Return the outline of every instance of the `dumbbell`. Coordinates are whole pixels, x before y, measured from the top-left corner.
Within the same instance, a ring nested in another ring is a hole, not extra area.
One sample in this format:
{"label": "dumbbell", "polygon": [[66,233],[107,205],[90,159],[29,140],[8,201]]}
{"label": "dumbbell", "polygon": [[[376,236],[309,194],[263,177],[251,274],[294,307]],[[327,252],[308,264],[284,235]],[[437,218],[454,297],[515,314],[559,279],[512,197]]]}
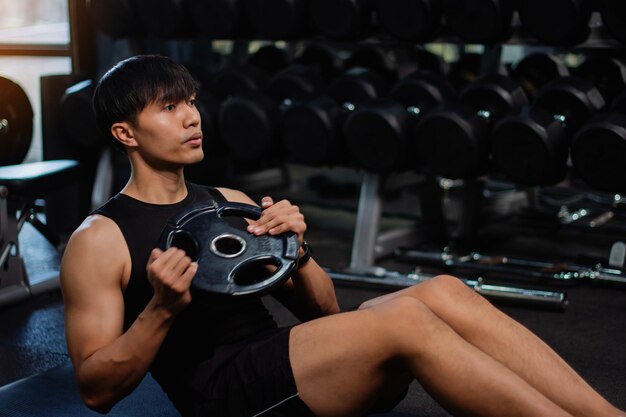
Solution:
{"label": "dumbbell", "polygon": [[419,123],[415,134],[418,147],[418,154],[428,172],[448,179],[468,179],[486,173],[489,167],[489,132],[497,121],[511,111],[527,104],[527,98],[521,86],[509,78],[499,74],[489,74],[470,84],[461,92],[458,103],[448,104],[427,114]]}
{"label": "dumbbell", "polygon": [[603,0],[600,4],[600,12],[602,19],[603,26],[611,36],[620,42],[626,44],[626,28],[623,23],[626,22],[626,3],[622,0]]}
{"label": "dumbbell", "polygon": [[33,112],[32,107],[27,95],[20,85],[5,77],[0,77],[0,166],[20,164],[26,156],[31,145],[33,129]]}
{"label": "dumbbell", "polygon": [[598,190],[610,193],[626,193],[626,140],[626,93],[622,93],[612,104],[610,111],[595,116],[578,131],[573,139],[570,152],[573,166],[577,174],[589,185]]}
{"label": "dumbbell", "polygon": [[455,61],[451,64],[447,75],[454,88],[458,91],[462,91],[466,86],[473,82],[477,81],[480,77],[489,73],[496,73],[504,76],[508,75],[508,71],[504,63],[498,62],[495,69],[489,68],[488,69],[484,68],[485,62],[485,58],[483,54],[471,52],[472,53],[464,53]]}
{"label": "dumbbell", "polygon": [[73,144],[83,149],[95,149],[102,146],[108,141],[98,127],[92,109],[92,99],[95,87],[93,81],[89,79],[75,84],[66,89],[65,93],[62,97],[59,105],[60,115],[60,120],[66,134]]}
{"label": "dumbbell", "polygon": [[590,32],[589,23],[593,10],[594,0],[521,0],[518,11],[523,30],[533,37],[544,43],[551,45],[575,45],[586,40]]}
{"label": "dumbbell", "polygon": [[381,173],[397,172],[410,167],[417,168],[419,164],[414,164],[409,155],[414,155],[413,132],[420,118],[427,114],[430,110],[454,99],[456,95],[451,85],[443,75],[419,70],[406,76],[394,86],[387,97],[365,103],[348,116],[344,126],[344,132],[347,149],[359,166],[370,172]]}
{"label": "dumbbell", "polygon": [[491,44],[498,43],[507,40],[513,32],[512,26],[516,0],[443,0],[443,18],[448,29],[466,43]]}
{"label": "dumbbell", "polygon": [[261,47],[254,53],[243,63],[227,67],[216,72],[211,78],[211,90],[222,100],[232,95],[237,95],[254,91],[261,91],[267,88],[270,78],[276,73],[284,68],[288,65],[288,57],[285,51],[272,45],[266,45]]}
{"label": "dumbbell", "polygon": [[614,98],[626,89],[626,66],[623,61],[618,58],[611,55],[591,55],[584,60],[579,66],[574,69],[574,75],[584,78],[592,82],[600,92],[607,103],[612,102]]}
{"label": "dumbbell", "polygon": [[432,52],[419,45],[413,48],[409,54],[408,61],[414,65],[416,69],[435,72],[438,74],[448,75],[450,70],[450,65],[444,60],[442,56]]}
{"label": "dumbbell", "polygon": [[433,40],[439,33],[441,25],[442,15],[442,0],[379,0],[376,9],[378,20],[380,25],[384,31],[397,39],[416,42],[425,42]]}
{"label": "dumbbell", "polygon": [[315,67],[319,70],[321,75],[325,80],[329,80],[333,79],[339,75],[344,67],[344,59],[340,55],[339,51],[324,43],[309,43],[294,57],[294,63],[296,63],[307,66]]}
{"label": "dumbbell", "polygon": [[245,0],[187,0],[189,13],[193,18],[194,25],[197,33],[204,35],[211,39],[236,39],[245,37],[251,33],[250,23],[247,17],[245,9]]}
{"label": "dumbbell", "polygon": [[519,61],[514,65],[511,71],[511,78],[520,84],[530,99],[534,99],[541,87],[554,79],[570,75],[569,69],[556,56],[546,53],[532,53]]}
{"label": "dumbbell", "polygon": [[247,0],[245,6],[247,16],[255,33],[263,38],[274,40],[280,40],[293,39],[310,33],[308,12],[309,10],[309,0]]}
{"label": "dumbbell", "polygon": [[562,180],[567,172],[567,162],[570,140],[584,121],[604,107],[605,102],[599,91],[590,81],[571,76],[556,79],[545,85],[539,92],[532,107],[526,107],[517,113],[508,115],[497,124],[492,133],[492,155],[497,168],[510,179],[520,184],[533,186],[554,184]]}
{"label": "dumbbell", "polygon": [[121,38],[139,36],[144,34],[145,30],[139,18],[135,0],[91,0],[87,2],[89,15],[96,28],[102,32],[113,38]]}
{"label": "dumbbell", "polygon": [[296,102],[286,109],[282,119],[281,137],[289,159],[295,162],[316,166],[346,162],[345,144],[343,137],[342,127],[347,116],[362,104],[384,94],[387,88],[383,80],[372,70],[360,67],[356,67],[349,70],[331,83],[328,90],[327,95],[322,95],[307,101]]}
{"label": "dumbbell", "polygon": [[[301,70],[299,74],[283,74],[271,83],[271,73],[286,63],[287,57],[279,55],[282,50],[267,46],[262,48],[249,60],[247,65],[222,71],[214,77],[214,90],[218,92],[222,99],[231,98],[222,104],[219,119],[223,117],[233,121],[233,124],[219,125],[223,140],[227,143],[236,156],[243,159],[250,159],[250,149],[246,149],[246,139],[240,139],[245,132],[248,136],[247,140],[265,144],[267,150],[262,154],[267,157],[276,149],[276,127],[280,113],[281,101],[288,97],[281,97],[275,90],[274,97],[265,93],[273,88],[285,89],[281,85],[288,84],[283,78],[289,79],[296,83],[295,90],[284,94],[293,99],[305,93],[297,89],[308,83],[319,85],[319,78],[324,79],[325,73],[334,74],[338,69],[333,66],[341,64],[333,59],[333,51],[322,46],[308,47],[293,61],[300,68],[310,68],[306,71]],[[245,127],[237,127],[234,117],[241,113],[245,114],[262,127],[249,132]],[[293,79],[303,77],[300,87]],[[244,128],[244,133],[236,131]],[[318,65],[313,62],[326,62]],[[306,77],[312,77],[307,82]]]}
{"label": "dumbbell", "polygon": [[373,17],[373,7],[372,0],[314,0],[310,2],[309,10],[311,25],[314,33],[319,34],[326,38],[338,40],[357,39],[363,37],[371,30]]}
{"label": "dumbbell", "polygon": [[382,80],[390,85],[397,81],[397,72],[395,54],[391,51],[377,46],[366,45],[362,46],[358,46],[351,51],[344,64],[344,70],[348,70],[352,68],[366,68],[377,74]]}
{"label": "dumbbell", "polygon": [[290,59],[289,54],[285,48],[281,48],[271,43],[262,46],[249,56],[247,63],[261,69],[266,73],[272,76],[285,68],[289,65]]}
{"label": "dumbbell", "polygon": [[291,105],[291,103],[309,99],[323,89],[323,80],[316,68],[299,65],[293,65],[275,75],[270,81],[265,91],[255,91],[232,96],[222,103],[219,113],[219,125],[222,139],[228,147],[233,157],[244,160],[274,159],[281,154],[278,144],[277,131],[282,109]]}
{"label": "dumbbell", "polygon": [[360,53],[348,62],[362,66],[351,67],[347,65],[345,72],[331,81],[327,90],[319,92],[317,96],[305,101],[294,102],[284,111],[281,124],[281,139],[289,159],[295,162],[316,166],[348,163],[343,133],[343,127],[346,117],[362,104],[385,95],[389,87],[389,78],[380,74],[377,70],[383,70],[387,68],[385,63],[377,62],[384,57],[371,53]]}
{"label": "dumbbell", "polygon": [[187,3],[182,0],[135,0],[138,17],[142,25],[146,30],[148,34],[161,38],[173,38],[188,37],[194,34],[194,25],[190,23],[188,17],[190,13],[187,7]]}

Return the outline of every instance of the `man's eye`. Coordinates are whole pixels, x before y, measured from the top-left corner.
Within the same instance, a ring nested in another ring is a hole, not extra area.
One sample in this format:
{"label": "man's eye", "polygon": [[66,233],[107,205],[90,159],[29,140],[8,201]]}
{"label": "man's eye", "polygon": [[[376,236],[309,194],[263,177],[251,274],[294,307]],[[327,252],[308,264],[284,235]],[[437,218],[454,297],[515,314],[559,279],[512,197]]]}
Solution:
{"label": "man's eye", "polygon": [[194,106],[196,105],[196,99],[194,98],[189,100],[189,105]]}
{"label": "man's eye", "polygon": [[174,110],[175,106],[174,104],[169,104],[164,107],[165,110],[170,111]]}

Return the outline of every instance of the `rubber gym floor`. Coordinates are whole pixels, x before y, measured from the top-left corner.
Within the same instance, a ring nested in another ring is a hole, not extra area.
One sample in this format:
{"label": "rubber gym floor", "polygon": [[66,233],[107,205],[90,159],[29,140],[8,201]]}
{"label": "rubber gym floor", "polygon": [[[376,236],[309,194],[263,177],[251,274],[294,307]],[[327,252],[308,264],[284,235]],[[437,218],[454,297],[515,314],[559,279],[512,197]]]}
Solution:
{"label": "rubber gym floor", "polygon": [[[618,407],[626,408],[626,290],[582,283],[565,288],[569,297],[569,306],[563,311],[541,309],[530,306],[497,305],[505,312],[529,328],[550,345],[596,389]],[[68,357],[64,338],[63,303],[59,290],[20,303],[0,309],[0,386],[67,363]],[[346,211],[302,205],[302,210],[307,217],[309,226],[307,238],[314,248],[314,256],[320,264],[332,268],[343,268],[349,264],[354,214]],[[26,223],[20,234],[22,252],[25,258],[29,274],[33,276],[58,267],[59,256],[46,240]],[[393,411],[426,417],[450,416],[416,383],[412,383],[407,397]],[[368,298],[384,293],[379,290],[337,286],[337,295],[342,309],[353,309]],[[269,296],[265,300],[280,325],[296,322],[294,317]],[[408,268],[407,266],[391,263],[389,267]]]}

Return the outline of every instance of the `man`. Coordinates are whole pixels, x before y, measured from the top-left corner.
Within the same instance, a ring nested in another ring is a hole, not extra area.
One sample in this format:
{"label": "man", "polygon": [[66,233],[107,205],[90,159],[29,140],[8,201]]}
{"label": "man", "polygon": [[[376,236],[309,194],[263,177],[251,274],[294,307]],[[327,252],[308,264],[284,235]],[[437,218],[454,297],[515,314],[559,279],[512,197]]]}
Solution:
{"label": "man", "polygon": [[[61,278],[66,310],[67,343],[81,395],[88,406],[103,413],[134,389],[149,370],[184,416],[359,416],[384,406],[393,407],[415,377],[452,414],[484,416],[617,416],[623,414],[588,386],[564,361],[534,335],[496,309],[454,277],[441,276],[419,285],[366,302],[358,311],[340,313],[331,280],[302,247],[299,268],[274,295],[304,321],[288,329],[278,329],[258,297],[217,297],[189,289],[198,267],[181,249],[171,248],[164,252],[154,247],[167,218],[201,200],[224,200],[255,204],[248,196],[236,190],[202,187],[185,182],[182,168],[203,158],[200,114],[195,106],[195,84],[187,71],[167,58],[156,56],[137,56],[121,62],[102,77],[94,95],[94,108],[99,125],[128,155],[133,171],[123,191],[86,219],[69,240],[62,263]],[[287,201],[273,202],[269,196],[262,199],[263,214],[258,221],[239,225],[255,235],[294,232],[302,244],[307,225],[298,208]]]}

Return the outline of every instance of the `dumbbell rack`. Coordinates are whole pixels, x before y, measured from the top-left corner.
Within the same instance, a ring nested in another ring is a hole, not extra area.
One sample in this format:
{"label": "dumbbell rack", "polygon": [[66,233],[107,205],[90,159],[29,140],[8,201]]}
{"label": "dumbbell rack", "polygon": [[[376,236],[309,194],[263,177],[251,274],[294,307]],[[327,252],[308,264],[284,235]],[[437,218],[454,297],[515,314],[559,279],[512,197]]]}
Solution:
{"label": "dumbbell rack", "polygon": [[[407,275],[375,266],[376,260],[391,253],[400,246],[408,246],[415,242],[416,236],[415,229],[400,229],[379,233],[379,222],[381,218],[383,201],[380,191],[381,178],[378,174],[364,173],[359,198],[356,222],[349,267],[342,270],[327,269],[327,272],[334,282],[344,285],[367,286],[378,288],[405,288],[432,279],[435,275],[421,272],[417,269]],[[458,277],[467,285],[478,293],[495,301],[511,303],[511,302],[547,308],[564,309],[568,302],[566,292],[487,284],[482,278],[474,279]]]}
{"label": "dumbbell rack", "polygon": [[[530,35],[528,21],[524,22],[519,11],[514,12],[515,17],[502,28],[506,32],[512,29],[509,37],[494,35],[488,39],[476,40],[477,33],[462,34],[455,30],[454,20],[462,26],[468,20],[468,12],[477,12],[471,8],[459,8],[443,18],[430,11],[432,32],[418,37],[404,38],[397,33],[400,24],[386,26],[380,15],[376,25],[367,30],[349,36],[333,38],[333,34],[320,30],[314,33],[298,30],[307,26],[304,19],[294,24],[297,19],[276,20],[281,14],[267,12],[272,6],[259,0],[252,3],[262,6],[267,13],[252,13],[253,20],[262,20],[242,32],[206,33],[219,26],[216,14],[197,12],[194,17],[205,18],[195,20],[200,37],[195,39],[204,51],[212,49],[207,47],[211,39],[236,39],[226,59],[234,63],[242,55],[248,54],[247,40],[262,39],[287,41],[287,49],[294,51],[296,43],[314,35],[319,35],[330,43],[354,39],[368,43],[379,43],[384,46],[417,43],[481,44],[485,46],[481,59],[481,74],[500,66],[503,45],[520,45],[543,46],[539,40]],[[428,239],[434,237],[438,244],[446,242],[445,224],[438,201],[422,202],[423,215],[436,222],[427,225],[431,230],[392,230],[381,233],[379,229],[382,211],[381,177],[367,172],[363,176],[350,264],[346,271],[332,273],[338,280],[350,278],[354,282],[376,279],[387,276],[387,283],[393,282],[401,286],[415,284],[417,274],[404,275],[382,270],[375,266],[378,258],[396,252],[399,247],[409,246],[426,234]],[[126,53],[125,46],[137,53],[156,52],[170,55],[180,59],[190,59],[191,48],[185,33],[180,33],[184,41],[177,50],[170,33],[163,33],[179,27],[176,23],[186,16],[180,13],[182,3],[173,1],[167,13],[159,12],[155,19],[166,18],[171,25],[149,25],[148,36],[138,42],[136,37],[145,35],[125,32],[138,27],[131,25],[118,25],[124,19],[113,19],[114,29],[119,29],[121,33],[112,32],[108,26],[100,27],[99,48],[109,53],[111,60],[118,60],[115,54]],[[588,37],[574,46],[587,48],[612,47],[626,44],[622,35],[621,24],[617,28],[619,33],[611,33],[611,27],[600,19],[600,11],[594,11],[591,19],[587,23],[590,29]],[[471,201],[462,208],[468,210],[459,221],[461,235],[470,243],[477,227],[475,217],[479,215],[475,208],[481,201]],[[480,200],[481,180],[467,180],[465,186],[466,198]],[[93,6],[99,2],[91,2],[95,28],[105,15]],[[211,54],[199,54],[203,60],[210,60],[213,64],[217,62]],[[487,13],[477,13],[475,21],[480,25]],[[443,252],[433,252],[431,257],[439,259],[448,256]],[[117,38],[128,38],[128,45],[117,42]],[[401,16],[410,24],[417,23],[408,16]],[[131,11],[120,10],[121,16],[132,15]],[[276,34],[277,27],[285,28],[286,33]],[[320,17],[330,17],[332,13],[321,13]],[[558,11],[563,17],[567,8]],[[210,3],[198,1],[193,3],[206,5]],[[432,199],[437,200],[440,196],[431,194]],[[145,49],[138,51],[133,48],[141,46]],[[300,18],[305,16],[301,13],[293,16]],[[485,26],[492,26],[493,22],[485,22]],[[383,8],[376,13],[385,14]],[[190,25],[187,19],[183,28]],[[432,192],[437,192],[436,187],[432,187]],[[168,40],[160,43],[159,38]],[[392,3],[378,2],[383,5]],[[143,13],[146,18],[150,13]]]}
{"label": "dumbbell rack", "polygon": [[[406,287],[428,279],[434,276],[420,272],[421,268],[430,268],[440,271],[481,278],[474,280],[462,278],[469,286],[484,285],[483,278],[491,278],[502,281],[533,282],[562,285],[579,283],[584,281],[625,287],[626,283],[626,274],[623,269],[626,256],[626,245],[621,241],[614,242],[605,265],[598,263],[587,264],[572,262],[552,262],[541,259],[525,259],[500,255],[490,256],[469,250],[465,255],[455,255],[447,247],[440,251],[433,250],[429,251],[411,248],[395,250],[396,259],[420,266],[414,273],[401,274],[375,266],[377,258],[389,254],[389,248],[406,246],[406,241],[395,240],[390,237],[403,235],[397,230],[390,234],[377,234],[382,202],[379,191],[379,177],[374,174],[365,174],[360,196],[350,266],[342,271],[329,270],[331,277],[337,282],[357,285],[364,284],[382,287]],[[538,305],[565,307],[566,295],[560,291],[526,290],[520,291],[514,287],[497,286],[498,290],[485,295],[498,300],[508,300],[513,299]],[[588,208],[569,212],[563,205],[553,220],[575,231],[576,222],[592,212]],[[592,219],[590,228],[597,227],[604,217],[614,211],[607,211]],[[532,188],[526,191],[532,206],[537,204],[536,189]],[[465,225],[461,229],[473,227]],[[474,288],[480,292],[482,288]]]}

